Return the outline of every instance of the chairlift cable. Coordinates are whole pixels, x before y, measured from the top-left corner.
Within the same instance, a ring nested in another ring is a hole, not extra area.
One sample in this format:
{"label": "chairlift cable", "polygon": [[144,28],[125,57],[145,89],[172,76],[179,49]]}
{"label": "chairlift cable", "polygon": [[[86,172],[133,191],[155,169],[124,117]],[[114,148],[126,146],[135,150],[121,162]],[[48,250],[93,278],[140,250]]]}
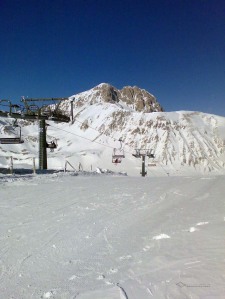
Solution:
{"label": "chairlift cable", "polygon": [[[109,135],[107,135],[104,133],[102,134],[109,138],[113,139],[115,142],[116,138]],[[99,133],[99,131],[98,130],[94,128],[89,125],[88,126],[89,128],[93,130],[94,130]],[[83,124],[83,123],[85,120],[82,122],[76,119],[74,119],[74,123],[76,120],[78,123]],[[120,137],[118,141],[122,142],[121,143],[122,145],[123,142],[121,138]]]}
{"label": "chairlift cable", "polygon": [[[106,135],[105,133],[101,134],[104,135],[109,138],[113,139],[115,142],[116,138],[111,136],[112,135]],[[122,140],[121,136],[118,140],[119,142],[120,140],[121,148],[120,146],[121,150],[123,148],[122,143],[124,143]],[[94,130],[99,133],[100,132],[96,129],[88,125],[89,128]],[[76,121],[80,123],[80,125],[81,123],[82,125],[85,120],[82,122],[78,120],[77,120],[75,117],[74,122]],[[128,153],[131,154],[133,153],[129,151],[125,151],[124,149],[124,153]],[[99,143],[100,144],[104,146],[106,146],[106,145]],[[124,147],[128,145],[124,144]],[[89,139],[90,141],[95,142],[93,141]],[[112,148],[113,148],[115,147],[110,147]],[[70,133],[72,132],[67,132]],[[109,147],[111,146],[107,146]]]}
{"label": "chairlift cable", "polygon": [[[82,136],[79,135],[69,131],[50,125],[52,127],[58,130],[60,130],[78,137],[89,141],[94,143],[99,144],[105,147],[111,148],[112,149],[116,148],[115,147],[108,145],[102,143],[97,141],[94,141],[86,137]],[[115,142],[115,138],[111,137],[110,135],[106,135],[103,133],[105,136],[110,138],[114,140]],[[166,174],[167,174],[166,170],[162,167],[161,163],[159,163],[159,165],[163,170]],[[88,127],[98,132],[98,133],[100,132],[96,129],[90,126]],[[128,151],[125,151],[124,149],[124,153],[128,153],[132,155],[132,152]],[[120,138],[119,140],[121,144],[121,149],[122,147],[122,142],[123,142]],[[23,136],[24,137],[29,135],[22,134],[21,137]],[[76,121],[82,124],[82,122],[78,120],[74,120]]]}
{"label": "chairlift cable", "polygon": [[[109,145],[104,144],[97,141],[94,141],[86,137],[81,136],[72,132],[68,131],[67,130],[58,128],[54,126],[50,125],[50,126],[54,128],[65,132],[71,134],[80,138],[82,138],[91,142],[96,143],[109,148],[113,149],[115,148]],[[164,169],[160,163],[159,162],[159,166],[163,169],[163,171],[167,174],[166,170]],[[132,155],[132,152],[126,151],[124,151],[124,153],[128,153]]]}
{"label": "chairlift cable", "polygon": [[78,134],[68,131],[67,130],[58,128],[54,126],[50,125],[50,126],[54,128],[65,132],[71,134],[80,138],[82,138],[91,142],[96,143],[102,145],[106,147],[113,148],[112,146],[103,144],[97,141],[94,141],[86,137],[78,135]]}
{"label": "chairlift cable", "polygon": [[[68,131],[64,129],[58,128],[54,126],[50,125],[50,126],[54,128],[65,132],[71,134],[80,138],[82,138],[91,142],[96,143],[109,148],[114,149],[115,147],[108,145],[102,143],[97,141],[94,141],[86,137],[78,135],[78,134]],[[132,154],[131,152],[125,151],[123,152],[127,153]]]}

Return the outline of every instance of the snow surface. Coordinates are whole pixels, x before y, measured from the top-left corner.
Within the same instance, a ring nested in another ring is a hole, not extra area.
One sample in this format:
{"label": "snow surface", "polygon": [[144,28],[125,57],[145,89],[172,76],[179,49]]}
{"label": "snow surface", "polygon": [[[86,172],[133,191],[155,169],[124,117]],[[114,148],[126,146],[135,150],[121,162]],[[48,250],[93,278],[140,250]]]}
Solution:
{"label": "snow surface", "polygon": [[52,174],[0,176],[0,298],[29,299],[33,298],[84,299],[199,299],[225,299],[225,241],[224,176],[143,177],[133,177],[92,173],[54,173]]}

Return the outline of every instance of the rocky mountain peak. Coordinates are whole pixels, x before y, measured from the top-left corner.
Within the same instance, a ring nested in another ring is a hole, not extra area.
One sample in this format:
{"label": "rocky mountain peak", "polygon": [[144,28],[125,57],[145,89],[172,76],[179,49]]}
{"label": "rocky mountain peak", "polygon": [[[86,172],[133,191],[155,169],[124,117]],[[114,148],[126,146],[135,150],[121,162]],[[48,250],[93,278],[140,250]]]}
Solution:
{"label": "rocky mountain peak", "polygon": [[144,112],[148,113],[153,112],[162,112],[163,110],[162,106],[158,103],[155,97],[147,91],[136,86],[133,87],[129,86],[124,87],[120,90],[111,85],[107,83],[102,83],[93,88],[93,96],[96,98],[101,98],[103,102],[112,103],[118,103],[120,102],[127,105],[131,109],[140,112]]}
{"label": "rocky mountain peak", "polygon": [[93,88],[93,91],[95,91],[95,96],[98,97],[100,96],[104,102],[112,103],[119,102],[118,92],[119,92],[115,87],[107,83],[102,83]]}
{"label": "rocky mountain peak", "polygon": [[125,102],[129,105],[134,105],[135,110],[139,112],[148,112],[146,113],[153,112],[162,112],[163,110],[162,106],[158,103],[155,97],[144,89],[142,89],[136,86],[133,87],[129,86],[125,86],[120,92],[121,100]]}

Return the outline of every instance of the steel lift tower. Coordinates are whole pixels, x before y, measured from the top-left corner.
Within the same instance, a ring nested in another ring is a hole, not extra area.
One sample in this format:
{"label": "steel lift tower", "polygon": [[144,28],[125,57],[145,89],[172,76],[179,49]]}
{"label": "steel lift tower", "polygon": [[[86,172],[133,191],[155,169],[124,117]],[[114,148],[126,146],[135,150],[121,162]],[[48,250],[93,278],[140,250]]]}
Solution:
{"label": "steel lift tower", "polygon": [[[54,148],[54,145],[48,144],[46,140],[46,121],[65,122],[70,122],[70,117],[62,113],[59,108],[61,102],[69,98],[46,98],[42,99],[40,98],[36,99],[26,98],[21,98],[24,106],[14,105],[8,100],[0,100],[0,106],[3,102],[4,107],[8,107],[0,111],[0,116],[3,117],[18,119],[30,120],[34,121],[35,120],[39,121],[39,169],[43,170],[47,169],[47,148]],[[0,138],[0,143],[5,144],[15,144],[22,143],[22,142],[20,133],[20,138]],[[49,101],[58,102],[57,105],[43,105],[39,108],[38,106],[32,103],[41,102],[46,102]]]}
{"label": "steel lift tower", "polygon": [[150,158],[154,158],[155,157],[153,153],[152,154],[152,150],[144,149],[135,149],[136,153],[135,154],[131,154],[136,158],[142,158],[142,169],[140,174],[144,177],[147,175],[147,171],[145,169],[145,160],[146,156]]}

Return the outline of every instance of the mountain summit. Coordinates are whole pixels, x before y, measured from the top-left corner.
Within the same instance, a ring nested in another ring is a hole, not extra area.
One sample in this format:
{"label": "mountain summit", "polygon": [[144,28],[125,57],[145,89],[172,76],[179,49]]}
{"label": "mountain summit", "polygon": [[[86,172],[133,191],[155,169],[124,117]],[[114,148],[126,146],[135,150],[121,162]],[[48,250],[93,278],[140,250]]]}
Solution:
{"label": "mountain summit", "polygon": [[147,113],[154,112],[161,112],[164,110],[161,106],[157,101],[155,97],[144,89],[142,89],[136,86],[133,87],[129,86],[124,87],[120,90],[111,85],[107,83],[102,83],[86,92],[84,92],[77,95],[73,96],[79,103],[79,105],[83,105],[81,104],[88,101],[92,104],[99,102],[104,102],[114,104],[120,104],[120,106],[126,108],[127,110]]}

